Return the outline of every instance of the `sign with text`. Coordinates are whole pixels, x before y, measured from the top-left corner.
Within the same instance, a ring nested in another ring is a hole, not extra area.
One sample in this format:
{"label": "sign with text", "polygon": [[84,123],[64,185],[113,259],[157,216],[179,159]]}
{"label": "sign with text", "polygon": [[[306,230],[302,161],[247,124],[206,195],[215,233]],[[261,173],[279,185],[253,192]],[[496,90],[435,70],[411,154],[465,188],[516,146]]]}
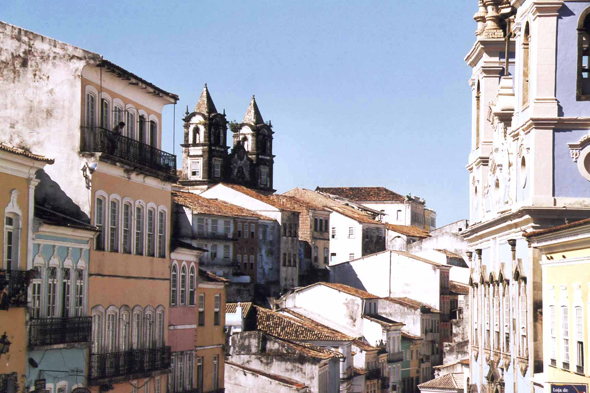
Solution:
{"label": "sign with text", "polygon": [[551,393],[588,393],[587,386],[586,384],[551,384]]}

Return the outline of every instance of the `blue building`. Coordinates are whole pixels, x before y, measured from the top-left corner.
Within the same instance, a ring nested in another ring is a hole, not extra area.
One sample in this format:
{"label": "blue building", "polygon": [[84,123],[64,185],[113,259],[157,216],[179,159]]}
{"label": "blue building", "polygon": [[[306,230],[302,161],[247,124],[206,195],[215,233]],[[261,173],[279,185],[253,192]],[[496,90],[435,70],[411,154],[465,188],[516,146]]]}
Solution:
{"label": "blue building", "polygon": [[[476,41],[465,60],[473,70],[470,82],[472,93],[472,143],[468,164],[470,187],[470,226],[462,233],[468,243],[471,266],[470,371],[468,386],[469,391],[514,392],[550,391],[543,364],[542,281],[539,252],[529,246],[523,233],[590,217],[590,77],[589,73],[590,1],[480,0],[474,18],[477,23]],[[582,374],[589,376],[590,370],[586,367]]]}

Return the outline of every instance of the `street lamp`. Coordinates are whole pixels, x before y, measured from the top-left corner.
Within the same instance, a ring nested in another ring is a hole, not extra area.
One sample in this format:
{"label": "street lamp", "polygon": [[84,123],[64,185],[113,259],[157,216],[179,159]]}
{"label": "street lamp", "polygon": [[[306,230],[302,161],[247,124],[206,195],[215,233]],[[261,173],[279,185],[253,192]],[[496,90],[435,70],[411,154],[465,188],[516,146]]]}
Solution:
{"label": "street lamp", "polygon": [[4,333],[0,338],[0,355],[5,354],[9,352],[9,348],[11,344],[7,337],[6,332],[4,332]]}

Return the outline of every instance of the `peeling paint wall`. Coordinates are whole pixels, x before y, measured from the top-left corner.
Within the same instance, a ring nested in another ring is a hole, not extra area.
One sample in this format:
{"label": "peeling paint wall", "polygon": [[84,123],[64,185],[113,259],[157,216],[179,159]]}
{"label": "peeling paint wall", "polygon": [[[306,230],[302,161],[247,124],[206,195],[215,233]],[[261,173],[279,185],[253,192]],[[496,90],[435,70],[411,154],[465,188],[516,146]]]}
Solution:
{"label": "peeling paint wall", "polygon": [[5,23],[0,22],[0,40],[2,47],[0,54],[0,88],[2,105],[0,107],[0,139],[9,143],[51,158],[56,158],[55,164],[45,168],[47,173],[85,214],[90,214],[90,199],[81,170],[85,159],[79,156],[81,100],[81,76],[84,66],[99,60],[99,55],[48,38]]}

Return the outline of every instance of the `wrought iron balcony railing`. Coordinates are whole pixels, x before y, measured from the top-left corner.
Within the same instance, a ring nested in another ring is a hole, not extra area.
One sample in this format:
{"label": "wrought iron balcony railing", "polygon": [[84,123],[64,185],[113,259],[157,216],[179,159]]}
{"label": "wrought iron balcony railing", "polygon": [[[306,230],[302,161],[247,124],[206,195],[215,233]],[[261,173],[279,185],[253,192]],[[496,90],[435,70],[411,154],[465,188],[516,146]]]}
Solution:
{"label": "wrought iron balcony railing", "polygon": [[95,384],[100,380],[125,376],[130,376],[136,374],[147,373],[170,368],[171,364],[171,346],[146,349],[135,349],[127,351],[104,353],[100,354],[92,353],[90,356],[90,365],[89,374],[90,384]]}
{"label": "wrought iron balcony railing", "polygon": [[91,339],[91,330],[92,322],[91,317],[86,317],[43,318],[30,320],[30,324],[29,345],[33,347],[38,346],[42,346],[64,344],[89,342]]}
{"label": "wrought iron balcony railing", "polygon": [[379,368],[369,369],[365,377],[366,380],[372,380],[381,378],[381,369]]}
{"label": "wrought iron balcony railing", "polygon": [[9,270],[0,270],[0,310],[7,310],[11,307],[27,307],[27,291],[29,280],[31,276],[31,272],[27,271]]}
{"label": "wrought iron balcony railing", "polygon": [[81,127],[81,152],[102,153],[133,165],[139,165],[170,176],[176,176],[176,155],[165,152],[149,145],[101,127]]}
{"label": "wrought iron balcony railing", "polygon": [[232,234],[226,233],[203,232],[198,232],[195,234],[195,238],[201,240],[209,240],[234,241],[238,240],[237,237],[233,236]]}
{"label": "wrought iron balcony railing", "polygon": [[398,362],[403,361],[403,351],[399,351],[399,352],[388,353],[387,356],[387,361],[390,363],[394,362]]}

